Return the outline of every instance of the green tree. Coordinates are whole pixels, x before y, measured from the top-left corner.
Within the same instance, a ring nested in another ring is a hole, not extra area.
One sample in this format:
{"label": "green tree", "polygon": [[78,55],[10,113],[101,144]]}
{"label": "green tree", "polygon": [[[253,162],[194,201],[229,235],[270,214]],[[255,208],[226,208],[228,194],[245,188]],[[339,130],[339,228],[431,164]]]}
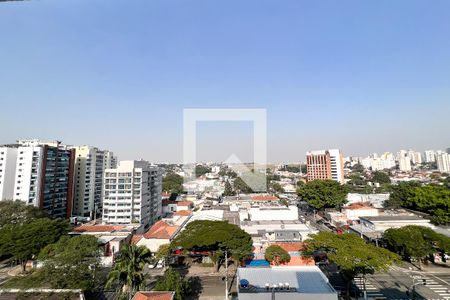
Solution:
{"label": "green tree", "polygon": [[438,251],[445,253],[450,251],[450,238],[436,232],[430,228],[416,225],[411,225],[398,228],[392,228],[385,231],[383,237],[387,243],[389,248],[398,253],[408,260],[412,258],[418,260],[420,269],[422,261],[428,256]]}
{"label": "green tree", "polygon": [[265,259],[271,262],[277,266],[284,263],[290,262],[291,258],[288,252],[279,246],[277,245],[271,245],[266,249],[265,254]]}
{"label": "green tree", "polygon": [[30,222],[36,219],[46,217],[45,212],[34,206],[28,205],[21,201],[16,201],[4,200],[0,202],[0,229],[6,225],[19,225]]}
{"label": "green tree", "polygon": [[169,256],[171,252],[170,244],[162,244],[164,245],[160,245],[156,253],[155,254],[156,259],[163,259]]}
{"label": "green tree", "polygon": [[270,184],[270,188],[274,191],[278,193],[283,193],[284,191],[283,187],[278,183],[277,182],[273,182]]}
{"label": "green tree", "polygon": [[11,224],[3,226],[0,231],[0,256],[9,256],[21,262],[24,270],[25,268],[26,261],[33,258],[38,255],[41,249],[48,245],[56,242],[60,237],[68,232],[70,228],[69,224],[66,220],[56,219],[52,220],[47,218],[41,218],[22,224]]}
{"label": "green tree", "polygon": [[383,204],[387,208],[400,208],[405,203],[408,198],[412,196],[412,192],[415,187],[419,187],[422,185],[418,182],[416,181],[411,181],[407,182],[402,182],[397,185],[393,185],[392,188],[392,192],[389,197],[389,199]]}
{"label": "green tree", "polygon": [[125,294],[131,295],[135,292],[145,288],[145,283],[144,268],[146,263],[151,263],[152,259],[150,250],[144,246],[138,246],[131,244],[133,245],[123,245],[111,271],[109,272],[106,287],[109,288],[114,284],[118,282],[122,289],[122,293]]}
{"label": "green tree", "polygon": [[391,179],[390,179],[389,175],[384,172],[379,171],[375,171],[372,175],[372,181],[381,184],[387,184],[391,183]]}
{"label": "green tree", "polygon": [[196,165],[195,169],[195,173],[196,177],[199,177],[211,172],[211,168],[203,165]]}
{"label": "green tree", "polygon": [[223,196],[230,196],[234,195],[234,192],[232,187],[229,181],[228,180],[225,182],[224,193],[223,191]]}
{"label": "green tree", "polygon": [[301,171],[301,173],[306,174],[307,172],[307,165],[306,164],[302,164],[300,167]]}
{"label": "green tree", "polygon": [[251,254],[252,248],[252,239],[250,235],[237,226],[226,221],[220,221],[198,220],[188,224],[172,242],[170,247],[173,249],[180,247],[187,251],[193,250],[204,251],[208,251],[212,259],[215,261],[217,271],[224,256],[223,254],[227,250],[227,257],[230,256],[235,260],[239,262],[243,260],[247,255]]}
{"label": "green tree", "polygon": [[399,256],[391,251],[367,243],[355,234],[347,233],[339,235],[329,232],[321,232],[312,235],[305,242],[308,251],[326,251],[328,259],[336,264],[340,267],[340,271],[347,283],[347,292],[348,294],[353,279],[358,275],[372,274],[377,271],[387,271],[390,265],[399,262]]}
{"label": "green tree", "polygon": [[63,289],[74,289],[91,290],[99,283],[98,272],[100,268],[100,256],[101,254],[98,241],[96,237],[89,235],[81,235],[73,237],[65,236],[61,237],[57,243],[48,245],[39,253],[39,258],[45,261],[43,269],[39,271],[45,279],[45,281],[51,284],[52,288]]}
{"label": "green tree", "polygon": [[162,190],[166,192],[179,194],[183,192],[183,177],[175,173],[169,173],[163,178],[162,185]]}
{"label": "green tree", "polygon": [[358,163],[359,164],[355,164],[352,168],[352,172],[363,173],[365,169],[363,165]]}
{"label": "green tree", "polygon": [[253,192],[251,188],[243,181],[241,177],[237,177],[234,181],[233,183],[234,189],[237,193],[238,191],[241,193],[249,193]]}
{"label": "green tree", "polygon": [[163,277],[158,280],[153,290],[158,291],[175,291],[175,300],[183,300],[190,292],[190,285],[189,281],[184,278],[178,271],[170,268],[165,271],[165,272]]}
{"label": "green tree", "polygon": [[338,207],[346,203],[346,196],[348,191],[346,187],[337,182],[333,180],[314,180],[309,182],[297,189],[297,194],[311,206],[319,210],[328,207]]}

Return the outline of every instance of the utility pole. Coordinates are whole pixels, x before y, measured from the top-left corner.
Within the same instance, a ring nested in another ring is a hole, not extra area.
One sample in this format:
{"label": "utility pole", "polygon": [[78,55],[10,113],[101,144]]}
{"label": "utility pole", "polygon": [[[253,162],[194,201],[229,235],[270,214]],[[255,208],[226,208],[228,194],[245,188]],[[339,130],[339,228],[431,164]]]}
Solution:
{"label": "utility pole", "polygon": [[228,273],[228,263],[227,254],[227,250],[225,250],[225,300],[228,300],[228,275],[227,277]]}

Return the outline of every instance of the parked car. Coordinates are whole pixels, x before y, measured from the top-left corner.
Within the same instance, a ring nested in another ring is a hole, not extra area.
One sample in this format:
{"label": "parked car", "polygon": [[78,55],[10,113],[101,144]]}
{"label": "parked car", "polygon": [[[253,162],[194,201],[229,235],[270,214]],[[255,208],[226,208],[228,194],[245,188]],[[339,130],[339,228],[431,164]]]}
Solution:
{"label": "parked car", "polygon": [[156,267],[157,268],[163,268],[164,266],[164,260],[162,259],[158,261]]}

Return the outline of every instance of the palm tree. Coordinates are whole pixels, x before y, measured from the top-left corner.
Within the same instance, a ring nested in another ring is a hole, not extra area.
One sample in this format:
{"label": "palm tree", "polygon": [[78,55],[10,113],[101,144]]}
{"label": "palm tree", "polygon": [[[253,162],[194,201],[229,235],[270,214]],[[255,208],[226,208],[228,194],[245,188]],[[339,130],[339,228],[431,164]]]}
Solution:
{"label": "palm tree", "polygon": [[151,251],[146,246],[124,245],[121,249],[120,253],[112,269],[108,275],[108,279],[106,284],[106,288],[110,288],[114,283],[118,282],[122,287],[122,294],[128,294],[128,299],[136,291],[144,289],[145,285],[144,268],[146,263],[150,263],[152,259]]}

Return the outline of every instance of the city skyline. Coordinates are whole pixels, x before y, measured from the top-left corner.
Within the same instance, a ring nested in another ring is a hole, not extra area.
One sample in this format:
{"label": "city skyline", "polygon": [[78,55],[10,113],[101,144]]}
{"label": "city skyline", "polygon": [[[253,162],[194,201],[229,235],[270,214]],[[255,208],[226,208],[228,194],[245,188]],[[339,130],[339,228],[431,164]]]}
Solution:
{"label": "city skyline", "polygon": [[[221,3],[195,2],[136,1],[132,4],[116,1],[114,6],[102,1],[76,2],[46,1],[3,2],[0,12],[0,32],[2,39],[0,50],[0,129],[0,145],[24,138],[59,139],[69,144],[79,145],[86,144],[114,150],[121,159],[144,159],[154,162],[182,162],[183,108],[267,108],[268,162],[303,161],[308,150],[339,148],[346,156],[404,149],[426,150],[448,148],[449,111],[450,45],[445,37],[450,35],[450,22],[446,15],[450,3],[438,0],[431,6],[422,1],[370,2],[352,1],[346,4],[288,1],[281,4],[269,1],[229,1]],[[199,161],[222,161],[234,152],[244,161],[251,161],[247,144],[253,133],[247,124],[220,124],[199,128],[201,150]]]}

